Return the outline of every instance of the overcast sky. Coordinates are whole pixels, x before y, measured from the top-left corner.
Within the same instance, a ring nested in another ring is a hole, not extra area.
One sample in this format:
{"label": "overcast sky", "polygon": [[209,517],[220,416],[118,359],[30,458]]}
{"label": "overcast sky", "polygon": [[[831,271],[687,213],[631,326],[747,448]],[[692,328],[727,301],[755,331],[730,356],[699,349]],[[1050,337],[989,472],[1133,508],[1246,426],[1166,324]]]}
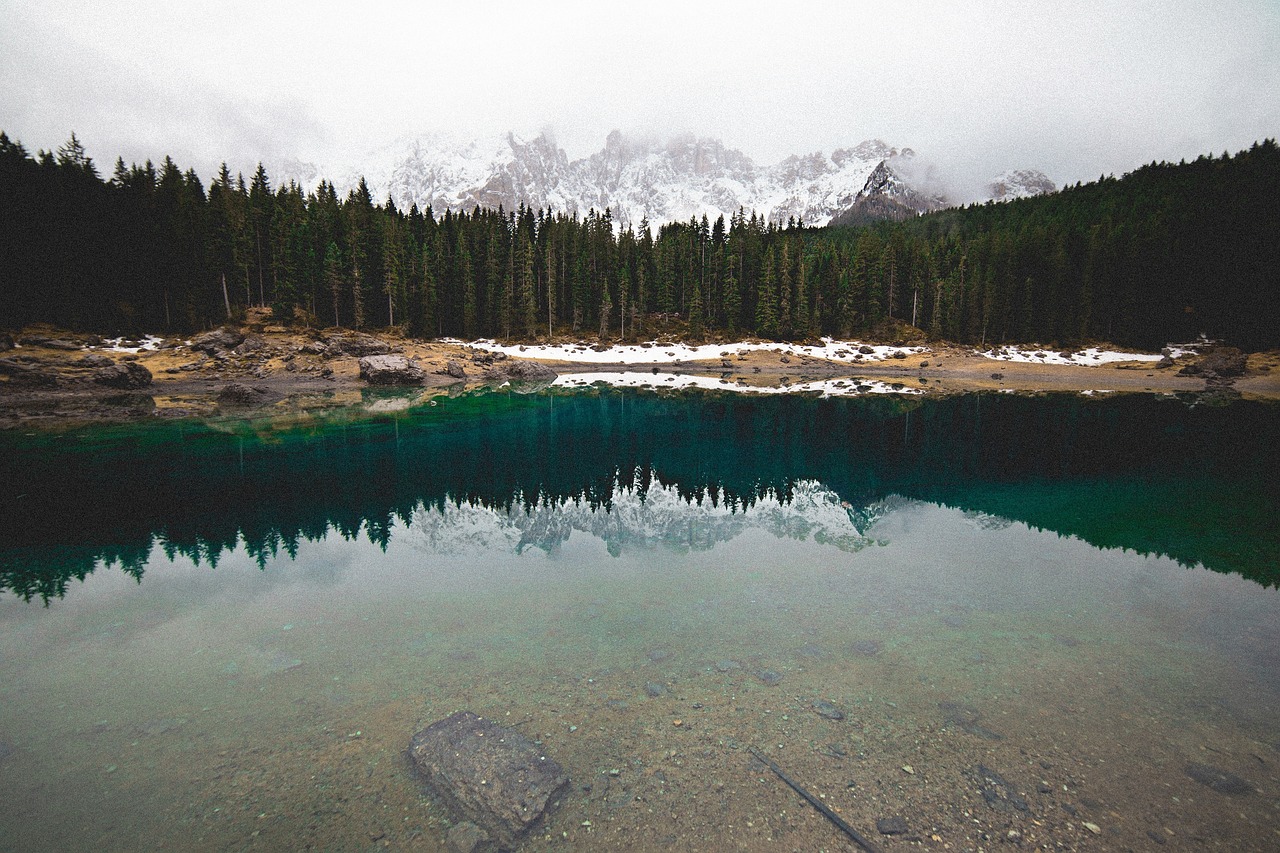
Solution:
{"label": "overcast sky", "polygon": [[57,147],[74,130],[107,174],[117,154],[130,162],[169,155],[208,179],[214,164],[226,158],[236,170],[292,158],[338,166],[395,139],[439,130],[471,136],[514,130],[528,136],[549,129],[573,159],[598,150],[611,129],[664,135],[686,131],[719,138],[763,164],[796,152],[829,151],[873,137],[914,149],[958,182],[980,184],[1005,168],[1039,168],[1060,184],[1126,172],[1146,162],[1238,150],[1280,131],[1280,4],[1277,0],[1100,0],[1096,2],[797,2],[533,2],[361,3],[0,0],[0,127],[31,150]]}

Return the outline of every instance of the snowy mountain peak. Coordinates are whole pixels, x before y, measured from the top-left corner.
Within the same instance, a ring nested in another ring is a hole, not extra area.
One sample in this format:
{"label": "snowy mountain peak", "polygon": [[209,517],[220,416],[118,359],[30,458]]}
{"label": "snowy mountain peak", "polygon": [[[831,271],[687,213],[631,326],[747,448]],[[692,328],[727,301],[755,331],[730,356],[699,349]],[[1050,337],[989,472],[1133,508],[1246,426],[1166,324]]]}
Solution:
{"label": "snowy mountain peak", "polygon": [[906,148],[902,153],[880,161],[871,172],[850,206],[831,220],[833,224],[856,224],[878,220],[901,220],[946,207],[949,201],[935,188],[937,183],[928,167],[919,170],[913,160],[915,153]]}
{"label": "snowy mountain peak", "polygon": [[1032,169],[1007,170],[993,179],[988,188],[991,198],[996,201],[1002,201],[1039,195],[1056,191],[1056,185],[1042,172]]}
{"label": "snowy mountain peak", "polygon": [[[818,226],[834,222],[903,217],[941,208],[948,203],[931,171],[909,148],[898,149],[877,138],[850,147],[789,157],[765,167],[719,140],[687,133],[665,139],[635,138],[614,129],[597,152],[573,161],[547,132],[527,138],[513,132],[474,140],[442,133],[398,140],[366,157],[357,169],[329,171],[340,197],[364,177],[375,200],[391,199],[402,211],[415,204],[421,210],[468,212],[477,207],[515,209],[520,205],[578,216],[608,208],[620,228],[636,227],[646,216],[653,227],[703,218],[732,217],[740,208],[782,225],[792,220]],[[323,171],[308,164],[292,164],[275,178],[313,188]],[[1009,193],[1035,186],[1031,172],[1011,172],[1001,186]]]}

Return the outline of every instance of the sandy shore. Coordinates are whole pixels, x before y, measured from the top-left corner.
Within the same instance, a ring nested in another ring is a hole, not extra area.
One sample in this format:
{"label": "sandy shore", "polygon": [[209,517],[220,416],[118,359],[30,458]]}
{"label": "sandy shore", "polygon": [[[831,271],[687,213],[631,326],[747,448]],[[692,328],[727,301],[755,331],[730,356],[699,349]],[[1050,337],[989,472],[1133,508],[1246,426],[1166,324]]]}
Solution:
{"label": "sandy shore", "polygon": [[[26,342],[0,355],[0,426],[87,420],[127,420],[148,417],[212,416],[254,404],[306,409],[360,403],[366,383],[359,376],[359,354],[324,351],[323,341],[351,333],[298,331],[259,325],[241,329],[255,344],[248,352],[219,351],[212,357],[179,340],[136,342],[101,341],[48,329],[27,330],[13,337]],[[962,346],[921,342],[911,346],[878,346],[875,353],[852,361],[816,357],[803,348],[759,343],[755,349],[728,343],[696,351],[702,356],[715,349],[715,357],[683,358],[679,345],[655,344],[638,356],[636,346],[624,351],[583,344],[566,344],[551,358],[536,359],[561,375],[556,384],[573,386],[573,376],[657,387],[679,387],[679,383],[743,391],[811,390],[815,393],[855,394],[858,387],[937,395],[977,391],[1111,393],[1191,393],[1224,389],[1246,398],[1280,399],[1280,352],[1250,354],[1244,375],[1222,383],[1180,374],[1181,368],[1196,361],[1196,354],[1181,354],[1171,366],[1158,367],[1148,354],[1145,360],[1116,360],[1094,365],[1040,363],[994,359]],[[535,354],[535,348],[509,348],[511,357],[457,341],[425,341],[383,334],[359,337],[414,361],[423,370],[424,395],[503,382],[493,364]],[[124,365],[132,360],[150,372],[151,383],[131,390],[98,385],[94,372],[106,364]],[[222,392],[233,383],[253,389],[252,402],[230,402]]]}

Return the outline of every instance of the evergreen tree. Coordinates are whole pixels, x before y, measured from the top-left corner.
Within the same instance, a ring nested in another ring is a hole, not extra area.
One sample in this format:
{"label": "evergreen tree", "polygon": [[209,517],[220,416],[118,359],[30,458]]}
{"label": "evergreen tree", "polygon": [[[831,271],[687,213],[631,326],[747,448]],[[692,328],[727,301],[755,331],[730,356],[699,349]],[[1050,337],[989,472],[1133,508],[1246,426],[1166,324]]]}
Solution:
{"label": "evergreen tree", "polygon": [[534,248],[527,232],[523,237],[519,252],[520,260],[519,308],[521,321],[521,333],[526,338],[534,338],[537,330],[537,284],[534,273]]}
{"label": "evergreen tree", "polygon": [[769,246],[763,260],[755,314],[756,332],[765,338],[775,338],[778,332],[778,324],[776,302],[776,280],[775,259],[773,247]]}
{"label": "evergreen tree", "polygon": [[341,327],[341,304],[343,292],[343,261],[340,249],[335,242],[330,241],[326,249],[324,261],[324,268],[325,282],[331,296],[334,320],[334,326]]}

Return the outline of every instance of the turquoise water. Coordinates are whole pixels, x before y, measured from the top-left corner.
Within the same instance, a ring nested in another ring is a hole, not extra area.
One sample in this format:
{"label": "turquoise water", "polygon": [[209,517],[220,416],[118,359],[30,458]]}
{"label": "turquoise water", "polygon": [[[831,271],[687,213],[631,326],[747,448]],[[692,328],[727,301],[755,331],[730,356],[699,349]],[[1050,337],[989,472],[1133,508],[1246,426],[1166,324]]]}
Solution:
{"label": "turquoise water", "polygon": [[[976,396],[939,400],[828,400],[599,393],[460,397],[386,416],[353,409],[270,420],[130,426],[1,437],[5,528],[0,567],[0,847],[16,850],[255,849],[444,849],[450,816],[427,796],[402,757],[412,732],[463,707],[517,727],[564,765],[575,783],[527,849],[846,849],[840,832],[748,756],[757,746],[886,849],[1061,845],[1069,849],[1273,849],[1279,839],[1280,618],[1277,614],[1277,408],[1253,403],[1208,408],[1193,399]],[[901,816],[906,835],[880,835],[875,821]],[[814,712],[819,699],[844,711],[841,721]]]}

